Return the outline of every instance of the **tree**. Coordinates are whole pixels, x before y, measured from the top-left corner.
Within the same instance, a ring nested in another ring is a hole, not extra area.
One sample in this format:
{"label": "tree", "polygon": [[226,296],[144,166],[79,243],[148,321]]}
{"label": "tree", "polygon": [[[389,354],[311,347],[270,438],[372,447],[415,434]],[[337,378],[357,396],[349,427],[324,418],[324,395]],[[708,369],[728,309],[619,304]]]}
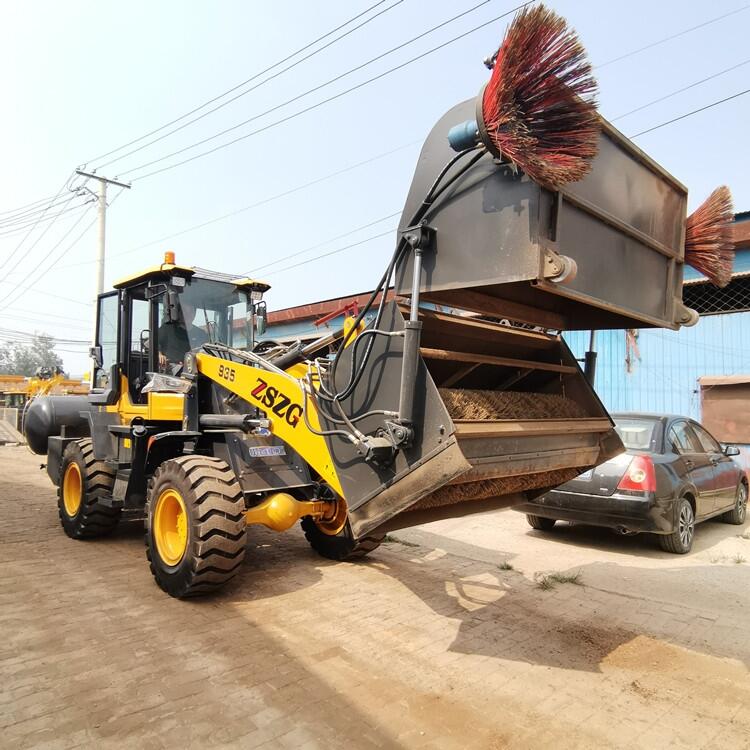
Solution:
{"label": "tree", "polygon": [[36,333],[32,338],[30,343],[26,344],[15,342],[0,343],[0,374],[11,374],[31,376],[41,367],[50,368],[53,372],[56,367],[62,368],[63,360],[54,350],[55,340],[50,336],[43,333]]}

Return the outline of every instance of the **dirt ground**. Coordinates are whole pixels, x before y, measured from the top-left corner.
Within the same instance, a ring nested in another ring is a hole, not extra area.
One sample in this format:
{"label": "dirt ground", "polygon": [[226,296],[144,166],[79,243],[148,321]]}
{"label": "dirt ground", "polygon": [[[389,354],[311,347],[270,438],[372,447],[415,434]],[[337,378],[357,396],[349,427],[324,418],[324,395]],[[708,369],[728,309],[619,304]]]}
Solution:
{"label": "dirt ground", "polygon": [[661,552],[649,537],[619,537],[604,530],[562,525],[547,534],[529,529],[522,514],[506,511],[441,522],[398,533],[361,564],[335,564],[314,555],[298,530],[284,535],[253,529],[243,572],[217,597],[186,603],[168,598],[153,584],[145,559],[141,524],[123,523],[113,538],[90,542],[70,541],[59,528],[53,488],[37,458],[21,447],[0,447],[0,748],[99,748],[555,748],[750,748],[750,529],[711,521],[698,528],[694,553],[680,558]]}

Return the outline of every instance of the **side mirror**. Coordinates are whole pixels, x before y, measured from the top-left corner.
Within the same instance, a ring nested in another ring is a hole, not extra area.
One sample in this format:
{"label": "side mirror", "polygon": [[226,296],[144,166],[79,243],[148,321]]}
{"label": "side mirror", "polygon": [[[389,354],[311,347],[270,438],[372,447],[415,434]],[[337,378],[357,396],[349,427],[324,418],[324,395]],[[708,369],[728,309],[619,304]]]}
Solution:
{"label": "side mirror", "polygon": [[256,303],[256,308],[255,312],[256,316],[256,333],[261,336],[266,332],[267,326],[267,311],[265,302]]}
{"label": "side mirror", "polygon": [[180,321],[179,308],[179,295],[176,291],[168,290],[166,297],[166,306],[165,313],[166,321],[170,323],[176,323]]}
{"label": "side mirror", "polygon": [[89,355],[94,361],[97,367],[102,367],[102,346],[97,345],[89,347]]}
{"label": "side mirror", "polygon": [[723,451],[726,456],[731,457],[740,455],[740,451],[739,448],[733,445],[725,445]]}

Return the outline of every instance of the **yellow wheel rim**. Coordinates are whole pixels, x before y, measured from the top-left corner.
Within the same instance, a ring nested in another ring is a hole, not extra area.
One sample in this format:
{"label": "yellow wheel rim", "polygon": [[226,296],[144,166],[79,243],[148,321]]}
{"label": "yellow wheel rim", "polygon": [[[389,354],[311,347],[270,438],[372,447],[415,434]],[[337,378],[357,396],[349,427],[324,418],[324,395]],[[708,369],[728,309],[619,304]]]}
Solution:
{"label": "yellow wheel rim", "polygon": [[331,513],[315,520],[317,527],[326,535],[334,536],[341,532],[345,527],[348,516],[348,510],[345,501],[341,498],[337,498]]}
{"label": "yellow wheel rim", "polygon": [[157,500],[154,512],[152,533],[158,554],[165,564],[169,566],[176,566],[181,561],[185,554],[188,539],[187,514],[185,503],[179,492],[171,487],[162,491]]}
{"label": "yellow wheel rim", "polygon": [[80,508],[82,495],[82,478],[80,468],[76,462],[71,462],[66,469],[63,480],[63,489],[62,487],[63,502],[66,513],[70,518],[74,517]]}

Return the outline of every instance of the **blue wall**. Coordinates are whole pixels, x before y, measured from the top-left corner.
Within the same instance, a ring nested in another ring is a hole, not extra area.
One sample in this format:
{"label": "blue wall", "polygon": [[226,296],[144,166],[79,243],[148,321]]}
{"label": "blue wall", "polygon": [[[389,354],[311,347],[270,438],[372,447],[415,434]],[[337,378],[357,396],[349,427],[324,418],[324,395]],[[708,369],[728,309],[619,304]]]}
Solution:
{"label": "blue wall", "polygon": [[[713,315],[702,317],[696,326],[675,331],[656,329],[640,329],[638,341],[641,360],[633,363],[633,373],[626,373],[625,358],[626,354],[625,331],[598,331],[596,346],[598,353],[595,389],[609,411],[640,411],[678,413],[700,419],[700,399],[697,380],[700,376],[750,374],[750,312]],[[570,332],[565,334],[565,339],[577,357],[582,357],[588,346],[589,332]]]}

